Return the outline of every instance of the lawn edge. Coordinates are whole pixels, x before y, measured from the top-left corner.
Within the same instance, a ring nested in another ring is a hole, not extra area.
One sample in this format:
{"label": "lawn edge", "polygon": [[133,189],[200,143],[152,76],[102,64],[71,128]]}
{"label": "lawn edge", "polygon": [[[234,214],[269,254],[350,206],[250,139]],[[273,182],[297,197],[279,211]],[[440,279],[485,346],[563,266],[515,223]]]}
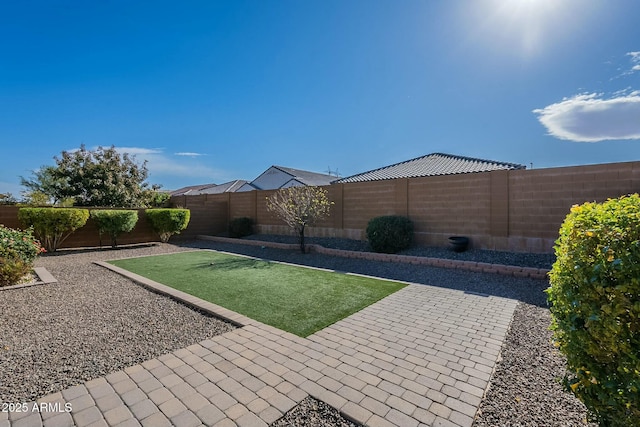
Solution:
{"label": "lawn edge", "polygon": [[[229,322],[235,326],[240,328],[250,325],[259,325],[264,328],[270,328],[279,332],[302,338],[306,338],[333,324],[326,325],[303,337],[291,332],[285,331],[268,324],[264,323],[195,296],[155,281],[138,274],[112,264],[113,261],[170,255],[175,255],[175,253],[153,255],[121,257],[105,261],[94,261],[94,264],[114,272],[153,292],[169,297],[192,308]],[[298,264],[280,261],[206,248],[202,248],[178,252],[178,253],[199,252],[205,251],[212,252],[288,266],[364,278],[403,285],[399,289],[367,305],[368,306],[375,304],[409,286],[425,286],[416,283],[373,276]],[[367,307],[362,307],[359,311]]]}
{"label": "lawn edge", "polygon": [[[405,285],[417,285],[424,286],[423,284],[394,279],[390,279],[382,277],[331,269],[287,262],[274,260],[237,253],[206,248],[201,248],[178,252],[181,253],[207,251],[212,252],[245,258],[277,264],[308,269],[352,276],[373,279],[381,281],[399,283]],[[105,261],[104,262],[109,263],[113,261],[142,258],[174,255],[175,251],[170,253],[153,255],[134,256],[117,258]],[[95,261],[96,264],[101,265],[102,261]],[[138,276],[147,280],[151,280],[139,275]]]}
{"label": "lawn edge", "polygon": [[[186,305],[231,323],[237,327],[243,327],[258,323],[265,326],[272,327],[220,306],[196,297],[185,292],[170,287],[119,267],[109,263],[108,261],[94,261],[94,264],[107,269],[127,278],[137,284],[152,291],[169,297]],[[118,258],[122,259],[143,258],[141,257]]]}

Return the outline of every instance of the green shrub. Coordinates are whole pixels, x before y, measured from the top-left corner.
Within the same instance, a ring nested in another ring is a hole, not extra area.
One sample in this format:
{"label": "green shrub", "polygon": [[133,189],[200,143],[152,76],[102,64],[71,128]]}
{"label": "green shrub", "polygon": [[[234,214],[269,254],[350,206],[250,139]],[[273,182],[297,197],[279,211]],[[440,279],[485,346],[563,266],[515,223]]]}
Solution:
{"label": "green shrub", "polygon": [[0,287],[14,285],[20,283],[20,280],[31,270],[32,266],[26,263],[20,258],[13,256],[0,256]]}
{"label": "green shrub", "polygon": [[64,208],[20,208],[18,212],[18,218],[23,225],[33,228],[35,234],[47,251],[51,252],[55,252],[69,235],[86,224],[89,214],[88,209]]}
{"label": "green shrub", "polygon": [[145,192],[146,206],[153,208],[160,208],[168,206],[171,197],[169,193],[159,191],[155,190],[148,190]]}
{"label": "green shrub", "polygon": [[411,246],[413,238],[413,224],[409,218],[393,215],[391,216],[382,216],[371,219],[368,224],[366,230],[367,238],[372,249],[377,252],[388,253],[396,253]]}
{"label": "green shrub", "polygon": [[44,251],[39,242],[33,235],[31,229],[25,231],[8,228],[0,224],[0,287],[15,284],[31,270],[34,261],[38,254]]}
{"label": "green shrub", "polygon": [[586,406],[595,420],[599,421],[601,426],[640,426],[640,197],[636,194],[602,203],[588,203],[572,207],[560,229],[560,234],[555,246],[556,260],[550,274],[551,285],[547,292],[551,307],[554,340],[567,358],[569,374],[563,379],[565,384]]}
{"label": "green shrub", "polygon": [[178,234],[187,227],[190,219],[190,210],[186,209],[179,209],[160,208],[156,209],[148,209],[144,211],[152,227],[159,235],[162,242],[166,243],[173,234]]}
{"label": "green shrub", "polygon": [[129,232],[133,230],[138,220],[138,212],[134,210],[92,210],[90,214],[91,218],[95,221],[97,227],[100,235],[100,242],[102,242],[102,234],[106,234],[110,236],[111,240],[111,244],[113,248],[117,247],[117,237],[124,232]]}
{"label": "green shrub", "polygon": [[230,221],[229,226],[229,236],[235,238],[241,238],[253,234],[253,220],[248,217],[239,217],[234,219]]}

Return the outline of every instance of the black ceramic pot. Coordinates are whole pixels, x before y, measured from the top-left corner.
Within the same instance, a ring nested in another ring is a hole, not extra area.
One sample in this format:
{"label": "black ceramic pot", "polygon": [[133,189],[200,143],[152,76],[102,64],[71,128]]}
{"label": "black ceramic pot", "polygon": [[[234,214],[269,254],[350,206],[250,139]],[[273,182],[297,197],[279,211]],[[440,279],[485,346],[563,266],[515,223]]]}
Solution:
{"label": "black ceramic pot", "polygon": [[451,236],[450,238],[449,236],[449,241],[452,246],[453,250],[456,252],[463,252],[467,250],[469,243],[469,238],[464,236]]}

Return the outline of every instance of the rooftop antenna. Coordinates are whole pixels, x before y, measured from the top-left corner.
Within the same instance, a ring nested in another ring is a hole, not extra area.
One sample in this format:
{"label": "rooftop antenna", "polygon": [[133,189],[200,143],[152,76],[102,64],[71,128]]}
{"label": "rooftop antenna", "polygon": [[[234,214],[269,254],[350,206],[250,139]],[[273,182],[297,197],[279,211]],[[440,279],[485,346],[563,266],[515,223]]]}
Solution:
{"label": "rooftop antenna", "polygon": [[340,176],[337,168],[334,170],[331,169],[331,167],[328,167],[327,171],[325,171],[328,175],[337,177],[339,178]]}

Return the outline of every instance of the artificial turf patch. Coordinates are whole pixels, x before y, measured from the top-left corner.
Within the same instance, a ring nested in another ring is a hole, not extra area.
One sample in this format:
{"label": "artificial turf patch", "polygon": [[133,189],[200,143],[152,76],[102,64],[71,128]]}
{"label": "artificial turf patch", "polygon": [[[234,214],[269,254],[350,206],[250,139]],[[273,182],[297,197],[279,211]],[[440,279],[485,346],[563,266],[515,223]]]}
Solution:
{"label": "artificial turf patch", "polygon": [[203,250],[112,261],[110,263],[163,284],[216,304],[256,320],[303,337],[310,335],[356,312],[402,288],[405,284],[386,280],[282,264],[268,261]]}

